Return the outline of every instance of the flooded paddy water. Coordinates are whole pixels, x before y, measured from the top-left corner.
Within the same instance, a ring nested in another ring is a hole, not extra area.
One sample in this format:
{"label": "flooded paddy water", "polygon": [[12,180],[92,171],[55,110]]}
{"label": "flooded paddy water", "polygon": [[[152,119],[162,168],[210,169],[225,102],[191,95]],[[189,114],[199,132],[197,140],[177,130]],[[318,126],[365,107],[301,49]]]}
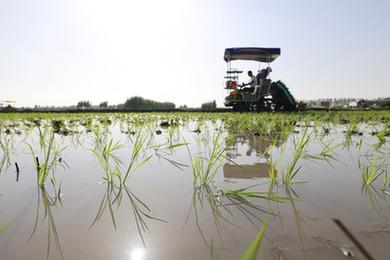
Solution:
{"label": "flooded paddy water", "polygon": [[257,259],[366,259],[362,252],[333,220],[340,220],[374,259],[389,259],[388,246],[390,242],[390,178],[389,174],[390,142],[390,111],[367,112],[314,112],[285,114],[271,113],[252,114],[158,113],[68,114],[0,114],[0,259],[239,259],[251,251],[251,245],[263,227],[265,232],[257,253]]}

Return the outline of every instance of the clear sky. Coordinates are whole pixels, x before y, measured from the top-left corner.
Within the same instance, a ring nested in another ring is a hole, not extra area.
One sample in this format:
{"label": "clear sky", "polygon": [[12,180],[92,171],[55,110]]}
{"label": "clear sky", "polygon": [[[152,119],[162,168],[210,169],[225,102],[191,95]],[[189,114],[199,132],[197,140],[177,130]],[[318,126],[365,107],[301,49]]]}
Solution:
{"label": "clear sky", "polygon": [[[328,0],[324,1],[302,0],[255,0],[251,1],[215,0],[59,0],[0,0],[0,100],[15,100],[17,106],[51,105],[72,105],[81,100],[89,100],[95,104],[104,101],[114,104],[122,103],[129,97],[136,95],[160,101],[171,101],[178,105],[199,106],[202,102],[215,99],[222,106],[224,94],[223,83],[226,67],[223,57],[224,49],[230,47],[281,47],[282,55],[271,65],[273,69],[272,80],[283,80],[297,99],[311,99],[333,97],[362,97],[369,98],[390,96],[390,0]],[[243,70],[259,68],[255,63],[237,63]]]}

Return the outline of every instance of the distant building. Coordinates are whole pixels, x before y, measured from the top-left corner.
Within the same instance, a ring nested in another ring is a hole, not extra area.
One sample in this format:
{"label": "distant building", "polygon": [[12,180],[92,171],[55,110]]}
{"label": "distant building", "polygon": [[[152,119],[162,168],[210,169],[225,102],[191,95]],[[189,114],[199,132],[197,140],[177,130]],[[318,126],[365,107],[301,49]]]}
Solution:
{"label": "distant building", "polygon": [[348,107],[353,108],[357,108],[358,106],[358,101],[354,100],[350,102],[349,101]]}
{"label": "distant building", "polygon": [[318,100],[317,103],[317,107],[322,108],[330,108],[332,103],[332,102],[328,100]]}

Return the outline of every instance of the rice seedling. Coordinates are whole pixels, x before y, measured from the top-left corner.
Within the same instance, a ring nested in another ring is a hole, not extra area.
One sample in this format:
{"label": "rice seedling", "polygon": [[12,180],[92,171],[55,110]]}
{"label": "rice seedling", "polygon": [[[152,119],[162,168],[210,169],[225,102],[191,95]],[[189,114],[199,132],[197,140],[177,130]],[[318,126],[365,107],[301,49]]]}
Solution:
{"label": "rice seedling", "polygon": [[[222,160],[225,159],[235,163],[228,159],[225,154],[229,146],[230,140],[226,140],[226,143],[223,143],[222,138],[222,132],[215,132],[211,140],[211,149],[206,146],[207,152],[204,154],[208,157],[205,157],[201,154],[195,154],[193,157],[187,144],[186,146],[192,165],[193,181],[193,185],[197,187],[201,187],[206,184],[212,182],[215,176],[222,167]],[[198,146],[201,142],[198,138]]]}
{"label": "rice seedling", "polygon": [[146,150],[150,147],[147,147],[148,137],[146,134],[140,131],[135,137],[135,139],[133,143],[133,146],[128,165],[123,177],[121,176],[121,184],[125,184],[130,176],[138,169],[148,162],[152,157],[152,155],[149,155],[149,156],[145,154]]}
{"label": "rice seedling", "polygon": [[356,118],[355,120],[351,121],[347,126],[346,130],[344,132],[344,136],[345,140],[344,141],[344,145],[345,147],[349,147],[352,143],[352,137],[353,135],[358,133],[358,129],[356,121],[355,122]]}
{"label": "rice seedling", "polygon": [[[66,148],[66,146],[60,147],[56,145],[55,140],[54,132],[52,131],[48,133],[44,132],[38,127],[39,144],[40,148],[39,153],[35,152],[33,146],[30,144],[25,142],[26,146],[27,145],[34,162],[35,167],[37,171],[37,185],[44,186],[50,174],[55,169],[56,165],[62,162],[62,160],[59,160],[61,154]],[[43,155],[43,160],[39,160],[38,154],[40,153],[44,154]],[[55,182],[55,176],[53,173],[50,180]]]}
{"label": "rice seedling", "polygon": [[294,141],[294,148],[295,150],[292,158],[288,164],[282,178],[283,184],[288,185],[293,183],[294,179],[301,168],[301,166],[298,166],[298,162],[303,155],[304,155],[305,149],[308,144],[310,140],[310,136],[307,132],[307,128],[306,128],[302,136],[298,142]]}
{"label": "rice seedling", "polygon": [[244,253],[241,258],[243,260],[255,260],[257,256],[259,249],[261,245],[262,240],[265,233],[265,231],[268,225],[268,219],[266,219],[263,224],[263,225],[258,234],[246,251]]}
{"label": "rice seedling", "polygon": [[269,169],[268,174],[271,181],[273,183],[277,183],[278,181],[278,175],[277,177],[278,172],[281,172],[281,164],[285,151],[287,143],[285,143],[282,147],[279,153],[279,157],[277,163],[274,163],[271,156],[267,161],[269,166]]}
{"label": "rice seedling", "polygon": [[[103,144],[99,138],[100,144],[98,141],[96,147],[92,151],[99,164],[103,170],[105,177],[102,178],[109,183],[113,182],[115,177],[120,178],[120,167],[121,161],[119,157],[114,154],[118,151],[123,147],[119,142],[114,142],[112,138],[107,144]],[[111,161],[113,161],[115,165],[113,169]]]}
{"label": "rice seedling", "polygon": [[107,135],[102,133],[99,128],[94,130],[95,136],[95,147],[91,150],[94,156],[97,160],[104,173],[104,180],[110,183],[117,181],[120,185],[125,185],[129,177],[138,169],[146,163],[152,158],[152,155],[146,155],[146,151],[150,149],[148,145],[149,137],[144,131],[140,131],[135,135],[134,139],[130,139],[132,147],[128,163],[124,170],[122,170],[123,160],[115,154],[125,148],[120,142],[115,142],[112,137],[110,140],[106,141]]}
{"label": "rice seedling", "polygon": [[377,137],[378,141],[375,145],[374,145],[377,149],[384,145],[386,141],[387,130],[386,128],[382,130],[377,132],[375,135]]}
{"label": "rice seedling", "polygon": [[317,154],[309,153],[305,153],[303,156],[304,159],[311,160],[316,160],[325,161],[329,164],[331,164],[330,162],[331,160],[338,161],[336,157],[335,159],[334,153],[336,149],[340,147],[340,145],[333,145],[333,143],[334,141],[325,142],[321,140],[320,142],[322,146],[322,151]]}
{"label": "rice seedling", "polygon": [[372,185],[372,183],[376,181],[385,171],[382,167],[383,163],[379,165],[377,163],[378,157],[375,157],[374,159],[369,166],[364,166],[362,170],[363,171],[362,173],[363,185],[368,186]]}
{"label": "rice seedling", "polygon": [[223,194],[228,197],[233,198],[241,203],[243,203],[249,205],[255,205],[249,200],[252,199],[264,199],[269,201],[282,202],[286,198],[275,196],[274,194],[267,192],[262,192],[250,191],[248,190],[259,185],[256,185],[258,184],[238,189],[232,190],[227,190],[223,191]]}
{"label": "rice seedling", "polygon": [[[67,114],[16,114],[5,117],[0,114],[2,133],[9,129],[9,134],[2,136],[8,139],[13,139],[26,141],[38,125],[44,136],[43,142],[37,134],[27,146],[37,168],[37,181],[42,194],[50,182],[55,183],[55,168],[65,164],[54,162],[63,142],[73,142],[73,150],[69,157],[76,166],[89,167],[88,161],[78,161],[84,157],[84,152],[89,150],[100,173],[105,185],[96,204],[97,212],[91,212],[91,228],[100,229],[105,217],[118,233],[122,232],[120,222],[126,210],[134,230],[140,234],[138,240],[146,241],[146,235],[154,222],[148,216],[154,217],[149,206],[125,186],[138,169],[149,162],[161,164],[161,175],[166,174],[168,164],[190,175],[179,175],[180,181],[192,181],[193,193],[190,219],[197,226],[205,243],[210,244],[210,256],[217,258],[219,249],[222,256],[226,247],[215,244],[218,240],[210,242],[210,236],[223,242],[233,226],[247,228],[249,222],[259,231],[264,214],[275,216],[281,224],[284,218],[282,214],[288,210],[294,227],[294,220],[298,230],[293,230],[294,239],[303,244],[305,223],[309,218],[298,206],[298,195],[294,195],[289,184],[296,183],[301,173],[306,174],[302,169],[304,160],[314,160],[317,165],[310,165],[315,173],[322,172],[321,167],[330,161],[338,159],[346,164],[364,156],[370,158],[374,153],[380,153],[373,167],[369,164],[361,167],[363,182],[372,183],[364,189],[373,208],[384,209],[381,215],[386,216],[388,208],[385,201],[388,195],[389,179],[384,159],[390,154],[385,133],[380,136],[374,135],[354,136],[353,122],[363,122],[364,131],[378,130],[390,117],[387,111],[350,113],[306,111],[301,113],[284,114],[280,113],[241,114],[221,113],[210,114],[182,113],[165,114],[161,113]],[[254,187],[240,188],[239,183],[258,183],[258,179],[237,180],[222,175],[222,165],[233,157],[236,163],[268,163],[269,186],[285,188],[290,198],[286,201],[284,195],[272,191],[262,192]],[[58,193],[47,199],[52,212],[44,217],[42,203],[44,195],[40,195],[39,217],[36,232],[40,231],[40,222],[50,227],[51,245],[50,254],[52,258],[56,237],[49,215],[56,215],[55,209],[61,204]],[[21,170],[29,172],[22,157],[16,158]],[[340,148],[346,135],[354,146]],[[181,151],[188,150],[191,159],[182,162]],[[224,191],[215,187],[223,177],[222,185],[228,185],[230,189]],[[52,132],[61,132],[66,129],[70,134],[69,138],[56,134],[52,137]],[[373,187],[383,180],[383,189],[377,193]],[[0,198],[5,201],[13,196],[4,193]],[[144,186],[145,181],[137,178],[135,182]],[[161,127],[160,122],[169,122],[167,128]],[[73,175],[63,180],[76,179],[80,176]],[[291,230],[290,220],[283,225]],[[235,138],[234,148],[230,144],[230,138]],[[347,130],[345,134],[338,131],[341,127]],[[313,175],[313,182],[319,180]],[[16,134],[18,130],[22,131],[21,135]],[[340,127],[340,121],[346,123]],[[320,197],[328,196],[324,192]],[[182,140],[183,135],[188,141]],[[250,153],[245,153],[247,147]]]}

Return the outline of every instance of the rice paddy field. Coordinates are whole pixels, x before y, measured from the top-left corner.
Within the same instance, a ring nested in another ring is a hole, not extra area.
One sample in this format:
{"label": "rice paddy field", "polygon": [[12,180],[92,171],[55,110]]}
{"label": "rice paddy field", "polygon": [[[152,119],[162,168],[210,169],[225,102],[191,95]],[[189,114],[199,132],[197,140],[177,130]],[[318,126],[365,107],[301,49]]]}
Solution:
{"label": "rice paddy field", "polygon": [[389,259],[390,229],[390,111],[308,112],[298,113],[122,113],[0,113],[0,255],[2,260],[33,259],[251,259]]}

